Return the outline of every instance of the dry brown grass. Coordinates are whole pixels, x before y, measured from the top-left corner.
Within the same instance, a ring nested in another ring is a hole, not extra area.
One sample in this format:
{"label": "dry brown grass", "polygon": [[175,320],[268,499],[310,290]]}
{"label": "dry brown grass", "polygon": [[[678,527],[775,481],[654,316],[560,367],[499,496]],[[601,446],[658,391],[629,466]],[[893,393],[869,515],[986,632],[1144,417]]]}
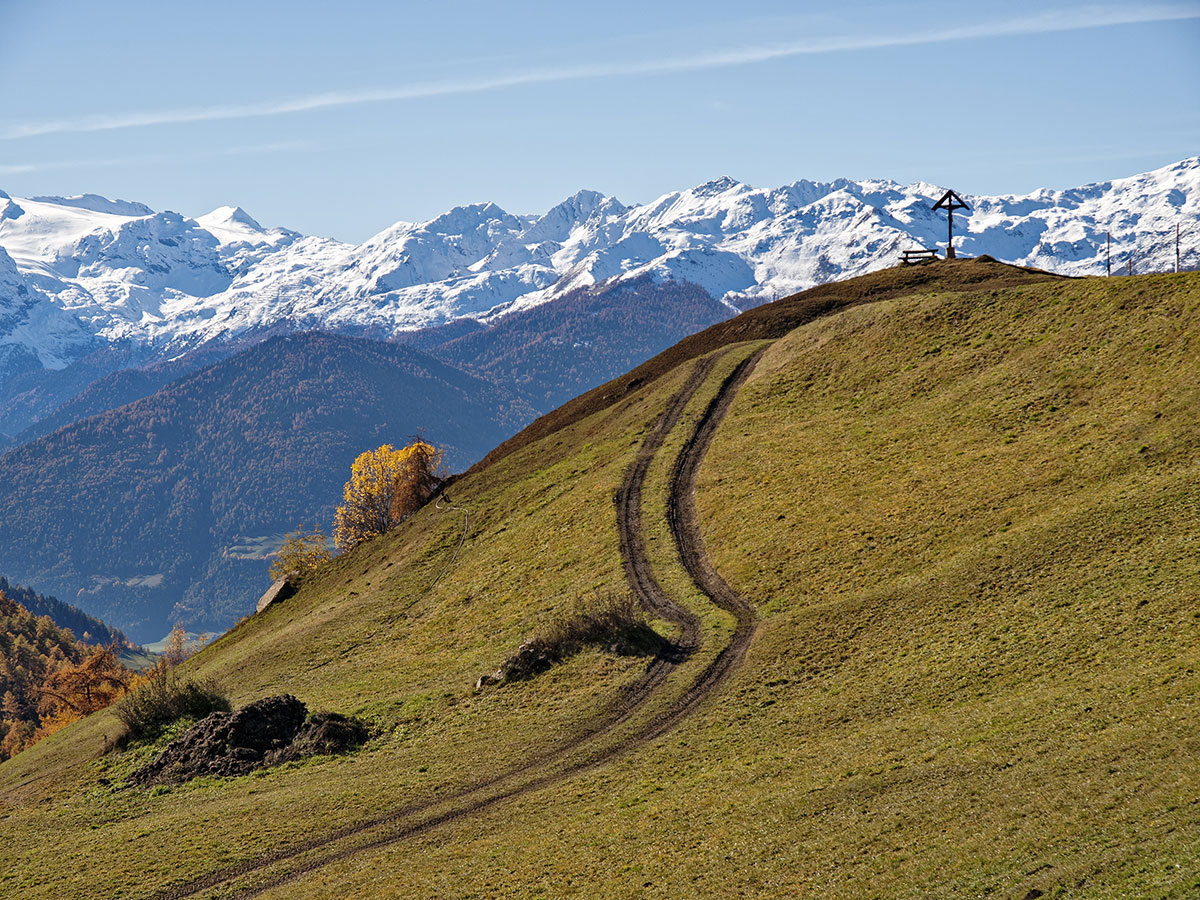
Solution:
{"label": "dry brown grass", "polygon": [[506,681],[527,679],[548,670],[552,666],[588,648],[595,648],[619,656],[649,656],[664,650],[667,643],[651,626],[645,614],[631,593],[596,594],[578,601],[576,607],[569,615],[553,620],[540,628],[497,671],[498,680]]}

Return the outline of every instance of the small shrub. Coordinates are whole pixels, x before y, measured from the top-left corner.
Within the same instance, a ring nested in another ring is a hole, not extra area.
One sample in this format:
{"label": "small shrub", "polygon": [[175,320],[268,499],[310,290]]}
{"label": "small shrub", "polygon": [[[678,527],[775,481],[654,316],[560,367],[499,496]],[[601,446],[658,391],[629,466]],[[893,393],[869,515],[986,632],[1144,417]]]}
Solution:
{"label": "small shrub", "polygon": [[666,642],[650,625],[643,611],[631,594],[610,594],[580,601],[578,610],[568,617],[549,623],[522,644],[518,651],[503,664],[492,680],[517,680],[529,678],[590,646],[623,656],[648,656],[659,652]]}
{"label": "small shrub", "polygon": [[127,730],[120,743],[135,739],[146,739],[155,737],[169,724],[183,717],[199,719],[215,711],[229,712],[231,708],[228,700],[216,682],[211,679],[181,679],[170,669],[141,685],[117,704],[114,712]]}
{"label": "small shrub", "polygon": [[187,634],[182,625],[177,623],[172,629],[164,646],[160,662],[163,669],[169,668],[180,664],[196,652],[196,642],[188,642]]}
{"label": "small shrub", "polygon": [[269,570],[269,576],[273,582],[287,575],[294,575],[302,579],[308,577],[332,558],[325,535],[315,524],[311,533],[306,533],[301,525],[295,532],[287,535],[284,543],[276,552]]}

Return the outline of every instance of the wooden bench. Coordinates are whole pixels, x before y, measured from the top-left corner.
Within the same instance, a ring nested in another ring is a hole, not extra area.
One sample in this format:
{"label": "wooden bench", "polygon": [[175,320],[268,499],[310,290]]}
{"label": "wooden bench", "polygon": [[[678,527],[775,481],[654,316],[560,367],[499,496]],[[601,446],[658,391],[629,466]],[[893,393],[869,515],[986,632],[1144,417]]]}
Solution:
{"label": "wooden bench", "polygon": [[902,252],[901,260],[904,265],[910,265],[921,264],[938,260],[938,251],[935,249],[919,249],[917,250],[907,250]]}

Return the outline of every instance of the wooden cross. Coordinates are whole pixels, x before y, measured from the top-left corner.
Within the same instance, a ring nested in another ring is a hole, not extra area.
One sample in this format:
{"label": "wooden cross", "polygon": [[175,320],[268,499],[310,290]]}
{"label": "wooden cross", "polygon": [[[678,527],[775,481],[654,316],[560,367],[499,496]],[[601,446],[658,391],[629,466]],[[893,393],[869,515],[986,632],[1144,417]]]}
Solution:
{"label": "wooden cross", "polygon": [[944,208],[948,214],[948,238],[946,252],[946,259],[955,259],[955,252],[953,246],[953,210],[958,209],[970,209],[969,205],[958,195],[952,190],[948,190],[931,209],[936,210]]}

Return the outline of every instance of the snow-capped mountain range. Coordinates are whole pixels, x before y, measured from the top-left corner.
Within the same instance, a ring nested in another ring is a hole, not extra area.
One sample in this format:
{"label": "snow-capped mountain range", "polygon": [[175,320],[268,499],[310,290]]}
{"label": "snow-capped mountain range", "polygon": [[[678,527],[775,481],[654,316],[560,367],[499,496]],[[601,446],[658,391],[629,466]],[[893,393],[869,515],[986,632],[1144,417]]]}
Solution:
{"label": "snow-capped mountain range", "polygon": [[[642,276],[692,282],[734,309],[776,298],[814,285],[896,264],[901,250],[944,245],[945,215],[930,208],[945,188],[931,184],[840,180],[761,189],[725,177],[633,207],[593,191],[581,191],[542,215],[513,215],[489,202],[456,208],[426,223],[398,223],[357,246],[261,225],[240,208],[224,207],[197,218],[97,196],[12,198],[0,191],[0,375],[30,368],[59,369],[110,341],[150,344],[169,352],[271,329],[321,329],[381,338],[463,317],[488,320],[553,299],[575,288]],[[957,251],[1072,274],[1104,274],[1107,232],[1111,232],[1114,270],[1167,271],[1175,265],[1175,226],[1189,234],[1185,267],[1200,264],[1200,156],[1145,174],[1068,190],[1041,190],[1027,195],[965,196],[973,209],[956,217]]]}

